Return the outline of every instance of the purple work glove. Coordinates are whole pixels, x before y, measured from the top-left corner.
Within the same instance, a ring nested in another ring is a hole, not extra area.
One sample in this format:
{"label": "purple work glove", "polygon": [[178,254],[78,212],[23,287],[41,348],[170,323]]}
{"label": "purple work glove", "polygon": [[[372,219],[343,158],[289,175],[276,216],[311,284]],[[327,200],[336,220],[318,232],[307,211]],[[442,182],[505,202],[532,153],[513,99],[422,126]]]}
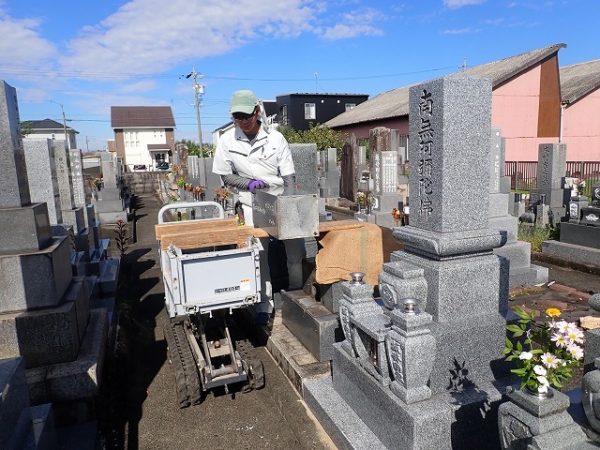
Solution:
{"label": "purple work glove", "polygon": [[254,179],[249,182],[247,186],[248,190],[252,193],[255,193],[255,190],[260,189],[268,188],[268,184],[265,181]]}

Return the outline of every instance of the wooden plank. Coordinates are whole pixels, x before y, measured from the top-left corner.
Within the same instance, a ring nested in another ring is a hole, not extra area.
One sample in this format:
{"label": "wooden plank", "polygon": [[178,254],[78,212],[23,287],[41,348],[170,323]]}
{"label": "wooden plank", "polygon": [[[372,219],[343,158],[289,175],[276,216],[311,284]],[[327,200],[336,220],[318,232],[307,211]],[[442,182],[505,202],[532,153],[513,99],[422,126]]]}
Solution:
{"label": "wooden plank", "polygon": [[231,226],[237,226],[237,218],[228,218],[226,219],[193,220],[176,222],[169,222],[155,225],[155,231],[156,239],[161,240],[163,234],[172,234],[193,233],[196,231],[205,231],[205,230]]}
{"label": "wooden plank", "polygon": [[319,227],[319,233],[325,233],[329,231],[336,230],[351,229],[358,228],[370,225],[369,223],[357,221],[358,220],[342,220],[338,221],[328,221],[320,222]]}
{"label": "wooden plank", "polygon": [[166,249],[172,244],[182,249],[201,248],[225,245],[239,245],[245,243],[248,236],[263,237],[268,237],[268,235],[263,229],[246,226],[237,226],[231,227],[232,226],[202,230],[197,230],[192,233],[183,233],[163,234],[160,243],[162,251]]}

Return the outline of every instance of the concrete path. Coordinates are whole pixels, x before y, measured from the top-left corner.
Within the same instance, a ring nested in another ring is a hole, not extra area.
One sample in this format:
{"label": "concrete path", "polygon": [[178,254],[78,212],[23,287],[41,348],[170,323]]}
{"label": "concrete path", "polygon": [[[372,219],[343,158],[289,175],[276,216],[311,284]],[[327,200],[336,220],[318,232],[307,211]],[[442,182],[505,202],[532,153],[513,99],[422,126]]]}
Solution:
{"label": "concrete path", "polygon": [[107,449],[177,450],[198,449],[331,449],[336,448],[308,410],[304,403],[264,347],[259,350],[265,367],[266,385],[264,389],[247,393],[208,395],[202,404],[184,409],[178,409],[174,384],[174,373],[166,358],[166,347],[162,329],[168,318],[164,309],[163,286],[157,259],[157,245],[154,234],[159,203],[152,195],[137,198],[137,241],[127,250],[127,261],[131,272],[125,279],[120,291],[122,315],[117,353],[108,370],[104,399],[104,415],[101,419],[101,427],[104,431]]}

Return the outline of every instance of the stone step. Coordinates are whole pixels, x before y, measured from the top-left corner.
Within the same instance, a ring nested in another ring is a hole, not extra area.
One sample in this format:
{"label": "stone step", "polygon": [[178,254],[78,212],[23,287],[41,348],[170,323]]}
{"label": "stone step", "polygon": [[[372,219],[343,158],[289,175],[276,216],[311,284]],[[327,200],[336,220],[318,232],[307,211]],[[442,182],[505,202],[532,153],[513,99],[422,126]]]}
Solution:
{"label": "stone step", "polygon": [[282,322],[281,311],[276,310],[272,329],[267,341],[267,349],[277,362],[280,367],[297,390],[301,395],[303,390],[303,380],[312,377],[328,376],[331,372],[331,366],[329,362],[319,362],[288,329]]}
{"label": "stone step", "polygon": [[334,389],[330,377],[308,379],[304,381],[304,400],[337,447],[343,450],[374,450],[386,448],[377,437],[353,410],[347,404]]}
{"label": "stone step", "polygon": [[340,326],[338,316],[327,309],[323,304],[316,301],[313,297],[309,296],[301,290],[286,292],[282,290],[282,322],[313,355],[320,362],[331,360],[333,355],[333,343],[343,340],[343,333]]}

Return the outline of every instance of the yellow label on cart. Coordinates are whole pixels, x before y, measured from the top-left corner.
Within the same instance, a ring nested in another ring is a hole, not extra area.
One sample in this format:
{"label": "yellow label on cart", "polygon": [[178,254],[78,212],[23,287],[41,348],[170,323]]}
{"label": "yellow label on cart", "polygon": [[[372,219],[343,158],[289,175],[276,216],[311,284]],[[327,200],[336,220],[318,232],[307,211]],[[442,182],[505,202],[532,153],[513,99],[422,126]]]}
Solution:
{"label": "yellow label on cart", "polygon": [[252,281],[248,278],[245,278],[240,280],[240,290],[242,291],[251,289],[251,285],[250,281]]}

